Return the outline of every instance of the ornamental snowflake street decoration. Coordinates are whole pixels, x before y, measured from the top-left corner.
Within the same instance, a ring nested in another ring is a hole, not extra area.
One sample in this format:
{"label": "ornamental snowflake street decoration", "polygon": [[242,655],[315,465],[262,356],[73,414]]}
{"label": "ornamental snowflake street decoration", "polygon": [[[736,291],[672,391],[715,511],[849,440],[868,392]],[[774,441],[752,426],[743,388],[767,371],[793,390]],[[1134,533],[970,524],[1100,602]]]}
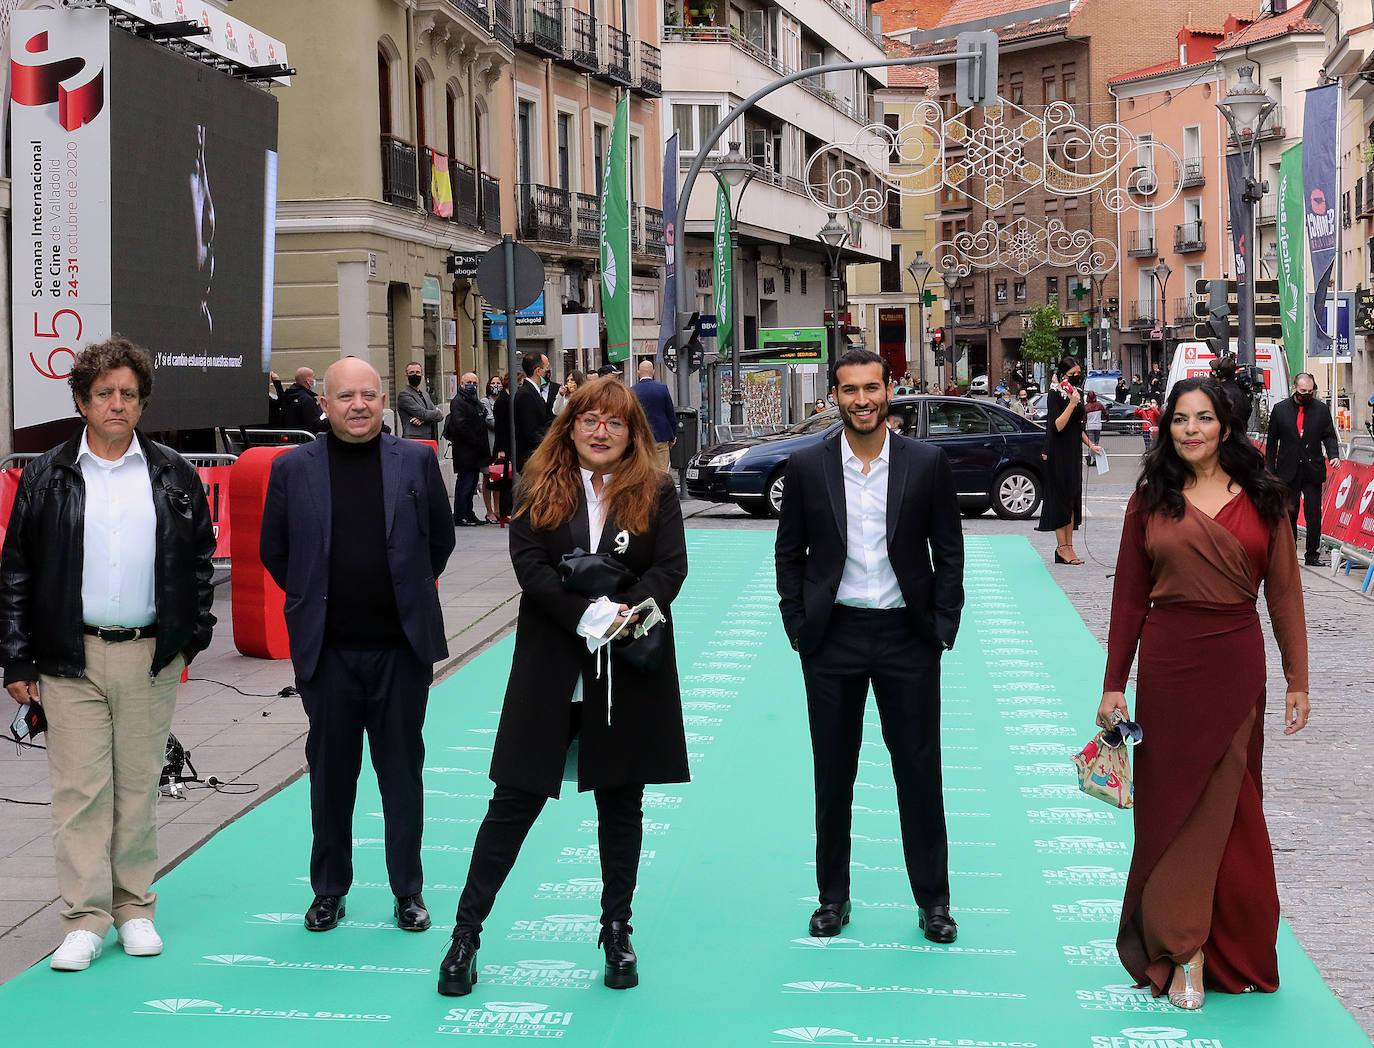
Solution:
{"label": "ornamental snowflake street decoration", "polygon": [[1109,241],[1094,237],[1089,229],[1067,229],[1060,219],[1052,219],[1042,226],[1022,216],[1001,227],[992,220],[985,221],[978,230],[962,231],[951,241],[941,241],[932,249],[932,261],[936,271],[942,276],[948,273],[967,276],[972,268],[1007,268],[1023,275],[1042,265],[1073,269],[1086,277],[1096,270],[1113,268],[1117,260],[1117,248]]}

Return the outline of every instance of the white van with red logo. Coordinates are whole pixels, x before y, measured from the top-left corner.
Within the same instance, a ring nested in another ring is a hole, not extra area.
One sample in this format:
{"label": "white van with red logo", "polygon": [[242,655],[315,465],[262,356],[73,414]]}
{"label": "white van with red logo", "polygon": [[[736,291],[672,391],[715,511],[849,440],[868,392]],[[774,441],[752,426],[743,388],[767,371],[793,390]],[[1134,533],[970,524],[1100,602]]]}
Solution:
{"label": "white van with red logo", "polygon": [[[1289,395],[1290,382],[1286,358],[1280,345],[1270,340],[1256,343],[1256,362],[1264,372],[1265,397],[1269,410]],[[1166,396],[1176,382],[1187,377],[1205,377],[1211,374],[1210,365],[1215,356],[1207,344],[1199,341],[1186,341],[1176,345],[1168,376]],[[1231,352],[1237,352],[1237,343],[1232,339]]]}

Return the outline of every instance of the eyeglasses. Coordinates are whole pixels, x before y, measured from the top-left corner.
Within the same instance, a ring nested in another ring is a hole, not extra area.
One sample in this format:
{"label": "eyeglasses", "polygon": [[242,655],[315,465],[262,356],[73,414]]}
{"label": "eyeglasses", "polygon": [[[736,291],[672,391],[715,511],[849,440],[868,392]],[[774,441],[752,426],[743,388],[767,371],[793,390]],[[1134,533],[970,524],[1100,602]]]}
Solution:
{"label": "eyeglasses", "polygon": [[608,435],[617,437],[626,433],[628,428],[626,422],[618,418],[603,419],[593,415],[584,414],[576,416],[576,421],[578,431],[586,435],[591,435],[604,426]]}

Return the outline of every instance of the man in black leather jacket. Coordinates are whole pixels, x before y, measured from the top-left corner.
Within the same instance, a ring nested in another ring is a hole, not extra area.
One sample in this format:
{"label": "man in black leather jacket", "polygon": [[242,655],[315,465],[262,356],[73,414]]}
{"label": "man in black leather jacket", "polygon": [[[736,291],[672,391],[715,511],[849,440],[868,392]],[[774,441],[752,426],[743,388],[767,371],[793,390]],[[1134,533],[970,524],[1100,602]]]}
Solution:
{"label": "man in black leather jacket", "polygon": [[156,801],[178,681],[186,664],[208,645],[214,623],[211,557],[216,543],[203,486],[194,468],[171,449],[141,436],[134,428],[152,390],[153,367],[148,353],[121,338],[88,347],[75,359],[69,383],[86,427],[24,468],[0,558],[0,655],[6,688],[18,704],[40,703],[46,713],[58,883],[64,899],[64,941],[50,963],[58,970],[84,970],[99,954],[112,924],[126,954],[156,956],[163,947],[152,922],[157,896],[149,889],[157,870]]}

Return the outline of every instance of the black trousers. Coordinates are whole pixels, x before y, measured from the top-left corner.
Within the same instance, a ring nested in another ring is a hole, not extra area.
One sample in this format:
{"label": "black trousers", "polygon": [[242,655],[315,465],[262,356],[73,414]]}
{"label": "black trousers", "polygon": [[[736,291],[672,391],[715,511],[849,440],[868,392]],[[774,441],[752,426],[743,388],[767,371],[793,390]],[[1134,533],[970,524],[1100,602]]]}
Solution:
{"label": "black trousers", "polygon": [[358,776],[361,770],[363,738],[366,734],[382,800],[386,865],[393,894],[401,897],[422,891],[421,841],[423,822],[423,726],[433,669],[409,648],[367,651],[324,648],[314,678],[298,685],[310,726],[305,748],[310,777],[313,841],[309,872],[316,895],[346,895],[353,881],[352,826]]}
{"label": "black trousers", "polygon": [[821,903],[841,903],[850,897],[851,828],[853,793],[862,741],[864,707],[871,682],[895,782],[905,862],[914,899],[922,907],[949,903],[948,845],[943,802],[940,742],[940,649],[914,635],[902,610],[868,610],[835,605],[821,649],[801,659],[807,697],[814,763],[817,883]]}
{"label": "black trousers", "polygon": [[1314,481],[1298,479],[1290,483],[1290,523],[1295,543],[1297,539],[1297,521],[1300,499],[1306,522],[1306,557],[1311,560],[1320,554],[1321,518],[1321,507],[1323,484],[1321,480]]}
{"label": "black trousers", "polygon": [[469,521],[475,519],[473,508],[473,499],[477,491],[478,479],[478,471],[476,467],[469,469],[455,470],[455,484],[454,513],[455,521]]}
{"label": "black trousers", "polygon": [[[465,932],[478,936],[527,835],[548,799],[543,795],[497,785],[475,840],[469,870],[456,912],[454,935]],[[593,790],[598,814],[598,841],[602,874],[601,923],[630,920],[642,842],[642,811],[643,785],[627,785],[622,787]],[[582,703],[571,703],[570,710],[569,744],[579,731]]]}

